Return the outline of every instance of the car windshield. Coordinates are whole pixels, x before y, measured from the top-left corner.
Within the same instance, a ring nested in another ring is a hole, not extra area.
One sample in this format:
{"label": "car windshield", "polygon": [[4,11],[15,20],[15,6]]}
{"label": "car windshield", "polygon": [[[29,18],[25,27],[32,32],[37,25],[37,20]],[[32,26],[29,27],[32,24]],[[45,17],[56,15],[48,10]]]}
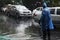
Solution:
{"label": "car windshield", "polygon": [[42,11],[42,9],[43,8],[39,7],[35,9],[38,10]]}

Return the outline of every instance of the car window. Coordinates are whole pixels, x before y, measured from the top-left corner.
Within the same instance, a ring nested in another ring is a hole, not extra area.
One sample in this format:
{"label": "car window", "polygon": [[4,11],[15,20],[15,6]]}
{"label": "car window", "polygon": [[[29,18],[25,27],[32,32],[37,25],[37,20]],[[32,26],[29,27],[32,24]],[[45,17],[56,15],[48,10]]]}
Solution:
{"label": "car window", "polygon": [[35,9],[42,11],[42,8],[38,7],[38,8]]}
{"label": "car window", "polygon": [[57,9],[57,15],[60,15],[60,9]]}
{"label": "car window", "polygon": [[37,8],[37,10],[40,10],[40,8]]}
{"label": "car window", "polygon": [[52,14],[55,14],[55,9],[50,9],[50,13]]}

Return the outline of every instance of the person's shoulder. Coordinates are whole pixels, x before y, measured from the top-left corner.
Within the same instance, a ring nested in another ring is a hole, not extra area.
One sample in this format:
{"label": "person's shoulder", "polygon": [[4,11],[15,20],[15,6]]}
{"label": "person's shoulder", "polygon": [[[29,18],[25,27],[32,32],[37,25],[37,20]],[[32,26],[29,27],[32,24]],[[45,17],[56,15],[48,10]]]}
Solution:
{"label": "person's shoulder", "polygon": [[50,11],[49,8],[44,8],[43,11]]}

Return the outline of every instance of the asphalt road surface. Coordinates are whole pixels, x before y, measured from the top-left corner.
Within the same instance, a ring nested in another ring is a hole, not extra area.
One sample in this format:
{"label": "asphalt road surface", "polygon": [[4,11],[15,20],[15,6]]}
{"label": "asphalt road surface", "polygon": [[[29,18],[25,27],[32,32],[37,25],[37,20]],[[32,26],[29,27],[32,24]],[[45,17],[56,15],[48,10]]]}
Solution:
{"label": "asphalt road surface", "polygon": [[[32,25],[32,21],[30,19],[26,21],[27,20],[23,21],[25,20],[18,20],[11,18],[8,17],[3,15],[0,15],[0,40],[44,40],[40,37],[42,36],[38,36],[42,33],[39,33],[39,29],[40,30],[38,26],[36,26]],[[60,29],[58,28],[56,29],[51,31],[51,40],[60,40]]]}

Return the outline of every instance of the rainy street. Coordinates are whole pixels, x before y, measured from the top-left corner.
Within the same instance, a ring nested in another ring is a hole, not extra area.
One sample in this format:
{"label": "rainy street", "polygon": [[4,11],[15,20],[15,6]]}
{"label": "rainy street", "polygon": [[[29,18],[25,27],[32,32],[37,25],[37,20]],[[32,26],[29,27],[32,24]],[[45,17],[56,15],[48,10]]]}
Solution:
{"label": "rainy street", "polygon": [[[60,0],[0,0],[0,40],[43,40],[43,33],[42,28],[51,29],[50,28],[53,30],[50,30],[50,39],[53,40],[60,40]],[[46,34],[46,39],[49,40],[48,37],[49,33],[47,36]],[[52,29],[53,27],[51,26],[54,26],[54,29]],[[51,13],[51,17],[50,15]],[[44,26],[41,26],[42,25]],[[44,27],[45,26],[47,27]],[[48,27],[49,25],[49,28]]]}
{"label": "rainy street", "polygon": [[[42,37],[40,36],[38,36],[42,33],[38,30],[40,30],[39,27],[40,26],[36,26],[40,24],[36,23],[31,17],[30,19],[26,17],[24,18],[23,16],[21,19],[17,19],[11,18],[5,15],[0,15],[0,40],[42,40]],[[60,32],[59,27],[58,29],[52,30],[51,33],[51,40],[60,40]]]}

